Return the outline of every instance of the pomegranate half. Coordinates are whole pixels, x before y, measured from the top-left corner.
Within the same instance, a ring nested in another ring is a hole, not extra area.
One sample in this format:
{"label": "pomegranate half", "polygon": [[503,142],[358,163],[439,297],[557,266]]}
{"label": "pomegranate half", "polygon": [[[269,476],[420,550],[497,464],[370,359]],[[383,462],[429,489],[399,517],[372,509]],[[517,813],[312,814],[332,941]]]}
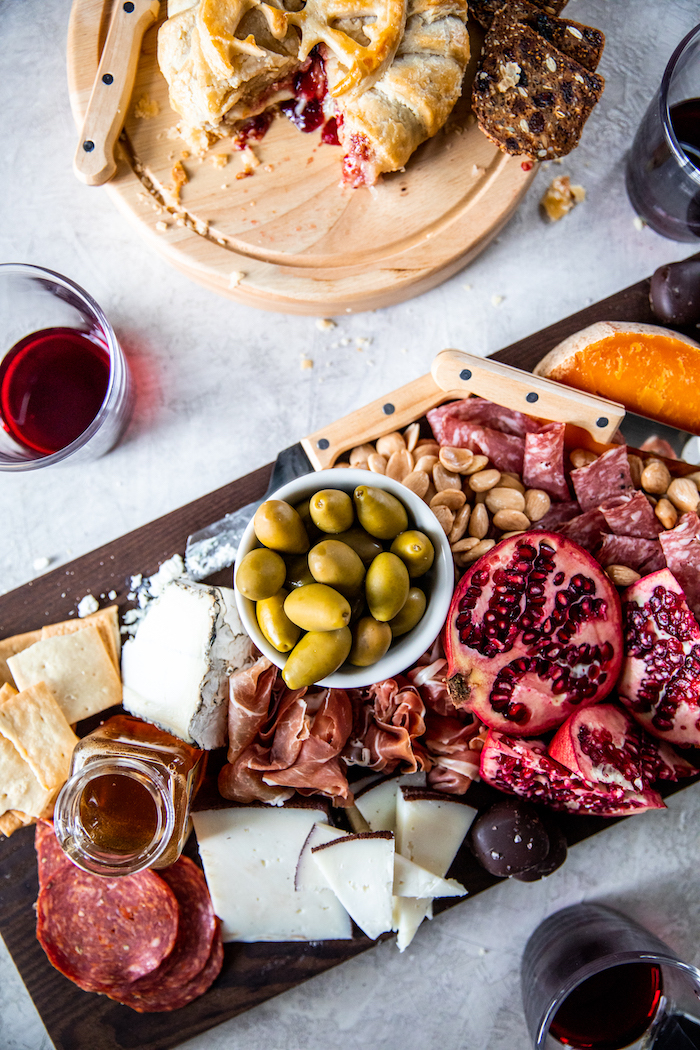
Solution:
{"label": "pomegranate half", "polygon": [[622,660],[621,608],[617,591],[596,561],[578,544],[554,533],[531,531],[504,540],[479,559],[462,578],[455,591],[445,627],[445,650],[448,661],[448,685],[454,705],[472,712],[489,726],[516,736],[534,736],[562,723],[574,710],[602,701],[615,686]]}

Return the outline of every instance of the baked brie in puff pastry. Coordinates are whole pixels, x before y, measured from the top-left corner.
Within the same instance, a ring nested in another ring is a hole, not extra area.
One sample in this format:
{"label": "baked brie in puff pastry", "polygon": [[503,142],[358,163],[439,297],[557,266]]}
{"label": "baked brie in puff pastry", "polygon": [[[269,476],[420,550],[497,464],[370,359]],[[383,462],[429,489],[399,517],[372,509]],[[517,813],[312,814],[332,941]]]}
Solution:
{"label": "baked brie in puff pastry", "polygon": [[402,169],[415,149],[443,126],[461,93],[462,81],[469,56],[466,0],[169,0],[168,17],[158,32],[158,62],[168,84],[171,105],[184,120],[183,136],[210,144],[218,138],[236,135],[250,118],[297,97],[295,86],[300,73],[320,58],[328,87],[322,102],[324,117],[335,121],[338,140],[344,149],[343,177],[348,186],[372,185],[381,173]]}

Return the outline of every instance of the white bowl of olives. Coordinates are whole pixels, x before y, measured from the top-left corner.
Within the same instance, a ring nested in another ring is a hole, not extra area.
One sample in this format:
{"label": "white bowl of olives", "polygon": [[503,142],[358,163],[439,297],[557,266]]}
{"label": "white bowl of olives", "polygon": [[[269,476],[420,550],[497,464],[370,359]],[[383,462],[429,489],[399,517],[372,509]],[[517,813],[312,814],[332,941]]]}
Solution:
{"label": "white bowl of olives", "polygon": [[303,476],[283,486],[261,505],[242,537],[233,570],[237,606],[245,628],[259,650],[281,669],[287,686],[293,689],[313,684],[353,689],[390,678],[412,666],[434,641],[445,622],[454,586],[453,560],[446,535],[430,508],[412,491],[388,477],[363,470],[336,468]]}

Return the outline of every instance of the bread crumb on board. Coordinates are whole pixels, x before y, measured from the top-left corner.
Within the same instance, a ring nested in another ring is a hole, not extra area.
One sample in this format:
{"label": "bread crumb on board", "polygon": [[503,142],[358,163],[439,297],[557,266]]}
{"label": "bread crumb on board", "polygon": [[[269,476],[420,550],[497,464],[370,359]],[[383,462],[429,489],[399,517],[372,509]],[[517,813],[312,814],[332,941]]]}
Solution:
{"label": "bread crumb on board", "polygon": [[576,185],[572,186],[568,176],[559,176],[553,180],[547,189],[540,202],[540,206],[551,222],[558,221],[578,204],[586,199],[586,191],[582,186]]}

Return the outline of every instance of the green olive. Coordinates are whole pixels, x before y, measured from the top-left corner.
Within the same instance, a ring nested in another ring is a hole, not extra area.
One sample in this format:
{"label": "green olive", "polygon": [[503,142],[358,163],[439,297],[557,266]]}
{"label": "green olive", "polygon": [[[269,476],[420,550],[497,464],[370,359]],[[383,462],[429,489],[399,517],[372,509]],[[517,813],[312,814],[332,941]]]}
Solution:
{"label": "green olive", "polygon": [[281,588],[275,596],[256,602],[256,615],[259,627],[263,635],[272,647],[283,653],[292,650],[299,638],[301,632],[299,627],[291,622],[284,611],[284,602],[288,592]]}
{"label": "green olive", "polygon": [[391,544],[390,550],[402,559],[407,566],[410,577],[415,578],[422,576],[431,568],[434,560],[434,546],[427,535],[417,530],[408,530],[399,534]]}
{"label": "green olive", "polygon": [[278,553],[265,547],[261,547],[250,551],[242,560],[236,572],[236,586],[242,595],[254,601],[264,600],[273,596],[279,591],[285,581],[286,571],[286,566],[284,561]]}
{"label": "green olive", "polygon": [[308,554],[308,564],[310,572],[315,580],[335,588],[347,597],[356,594],[361,587],[365,576],[365,568],[358,554],[349,545],[334,539],[326,539],[315,545]]}
{"label": "green olive", "polygon": [[318,541],[322,536],[321,530],[317,528],[312,519],[310,512],[310,500],[306,499],[294,505],[294,509],[297,511],[304,525],[311,544]]}
{"label": "green olive", "polygon": [[415,627],[422,617],[425,611],[427,602],[425,593],[419,588],[414,586],[410,588],[405,604],[396,616],[392,618],[389,622],[393,637],[395,638],[407,633]]}
{"label": "green olive", "polygon": [[295,588],[316,582],[309,569],[307,554],[300,554],[287,559],[286,587]]}
{"label": "green olive", "polygon": [[348,659],[351,664],[362,667],[369,666],[375,663],[385,655],[392,640],[392,633],[390,625],[385,622],[380,622],[372,617],[362,617],[355,626],[353,630],[353,642]]}
{"label": "green olive", "polygon": [[337,534],[349,529],[354,523],[354,512],[352,500],[346,492],[336,489],[327,489],[316,492],[309,501],[309,510],[312,521],[323,533]]}
{"label": "green olive", "polygon": [[320,681],[336,671],[346,660],[352,644],[352,635],[349,627],[345,626],[337,630],[320,632],[310,631],[303,635],[288,657],[281,675],[289,689],[298,689],[308,686]]}
{"label": "green olive", "polygon": [[406,509],[400,501],[390,493],[382,489],[367,485],[359,485],[354,492],[354,502],[360,524],[369,534],[380,539],[392,539],[407,528],[408,520]]}
{"label": "green olive", "polygon": [[338,591],[324,584],[314,583],[294,589],[287,597],[284,606],[285,612],[292,622],[304,630],[316,632],[336,630],[346,626],[350,622],[351,608],[346,598]]}
{"label": "green olive", "polygon": [[391,620],[399,613],[406,601],[409,590],[409,577],[407,568],[398,556],[390,552],[384,552],[375,558],[367,571],[365,591],[370,614],[376,619],[383,622]]}
{"label": "green olive", "polygon": [[363,529],[356,527],[335,536],[335,539],[348,545],[357,553],[366,567],[370,564],[375,557],[383,550],[382,544]]}
{"label": "green olive", "polygon": [[281,500],[266,500],[256,511],[254,517],[254,531],[259,541],[265,546],[281,552],[298,554],[306,552],[309,548],[308,536],[301,518],[296,510],[289,504]]}

